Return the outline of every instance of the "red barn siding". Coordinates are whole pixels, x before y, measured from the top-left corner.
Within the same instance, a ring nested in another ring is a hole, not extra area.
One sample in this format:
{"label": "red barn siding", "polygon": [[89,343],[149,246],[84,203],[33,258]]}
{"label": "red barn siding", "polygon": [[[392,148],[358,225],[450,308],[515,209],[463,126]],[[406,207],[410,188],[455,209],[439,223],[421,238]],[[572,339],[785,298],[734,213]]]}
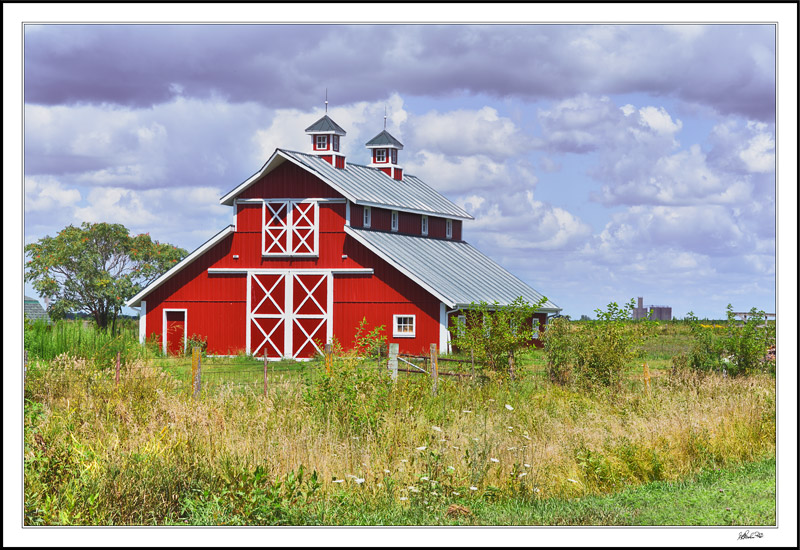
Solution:
{"label": "red barn siding", "polygon": [[285,162],[258,180],[236,198],[344,198],[340,194],[323,182],[317,177],[289,161]]}

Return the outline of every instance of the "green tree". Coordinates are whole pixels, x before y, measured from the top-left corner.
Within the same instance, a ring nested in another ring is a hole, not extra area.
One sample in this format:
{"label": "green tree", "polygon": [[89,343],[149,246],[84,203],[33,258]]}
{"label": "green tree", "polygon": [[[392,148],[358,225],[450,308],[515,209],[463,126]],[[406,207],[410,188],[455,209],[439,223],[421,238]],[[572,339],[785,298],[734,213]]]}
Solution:
{"label": "green tree", "polygon": [[464,320],[458,319],[451,329],[451,340],[458,349],[472,352],[476,360],[485,361],[491,370],[500,371],[507,366],[510,375],[514,377],[515,357],[519,350],[529,347],[534,338],[533,315],[548,299],[543,298],[535,304],[529,304],[521,296],[507,305],[501,305],[497,302],[490,304],[483,301],[471,304],[464,314]]}
{"label": "green tree", "polygon": [[41,295],[56,299],[47,310],[53,317],[60,317],[69,312],[82,311],[93,316],[98,327],[104,329],[111,325],[112,332],[124,302],[154,280],[187,255],[187,251],[169,244],[152,241],[149,234],[130,235],[129,230],[120,224],[92,223],[83,222],[80,228],[71,225],[60,231],[56,237],[47,236],[25,247],[27,258],[25,277]]}

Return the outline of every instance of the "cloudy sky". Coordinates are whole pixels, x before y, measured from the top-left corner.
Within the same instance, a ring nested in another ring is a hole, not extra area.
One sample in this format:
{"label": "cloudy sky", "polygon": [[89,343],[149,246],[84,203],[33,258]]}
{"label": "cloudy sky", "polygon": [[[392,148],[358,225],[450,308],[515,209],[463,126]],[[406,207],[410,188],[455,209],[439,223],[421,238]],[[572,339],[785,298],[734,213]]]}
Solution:
{"label": "cloudy sky", "polygon": [[231,209],[217,199],[258,170],[276,147],[307,151],[309,144],[303,130],[323,114],[327,88],[330,116],[348,132],[342,144],[349,162],[368,164],[366,142],[383,128],[384,109],[388,114],[387,129],[404,144],[399,163],[475,216],[466,224],[463,237],[577,318],[609,303],[643,296],[646,304],[670,305],[678,318],[689,312],[721,319],[729,302],[737,311],[756,307],[775,312],[776,243],[776,27],[770,24],[504,25],[302,25],[82,25],[31,25],[24,27],[24,243],[30,243],[79,222],[115,222],[191,251],[231,222]]}

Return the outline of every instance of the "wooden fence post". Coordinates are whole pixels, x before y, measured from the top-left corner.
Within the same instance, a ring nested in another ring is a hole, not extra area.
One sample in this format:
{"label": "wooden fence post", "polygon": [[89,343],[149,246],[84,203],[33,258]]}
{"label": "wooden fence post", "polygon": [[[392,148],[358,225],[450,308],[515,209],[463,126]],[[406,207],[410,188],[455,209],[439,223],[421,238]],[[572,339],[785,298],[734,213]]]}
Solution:
{"label": "wooden fence post", "polygon": [[120,380],[120,351],[117,352],[116,361],[115,383],[118,387]]}
{"label": "wooden fence post", "polygon": [[201,385],[201,356],[199,347],[195,346],[192,350],[192,383],[193,391],[192,396],[196,398],[199,393]]}
{"label": "wooden fence post", "polygon": [[265,348],[264,353],[264,397],[268,396],[267,395],[267,363],[269,363],[269,361],[267,361],[267,351]]}
{"label": "wooden fence post", "polygon": [[388,367],[391,372],[391,377],[393,381],[397,381],[398,371],[398,365],[399,343],[390,343],[388,349]]}
{"label": "wooden fence post", "polygon": [[332,345],[329,343],[325,345],[325,353],[324,351],[325,359],[325,363],[326,373],[330,376],[332,368]]}
{"label": "wooden fence post", "polygon": [[438,365],[437,344],[430,344],[431,370],[431,375],[433,378],[433,387],[432,389],[433,395],[437,395],[438,383]]}

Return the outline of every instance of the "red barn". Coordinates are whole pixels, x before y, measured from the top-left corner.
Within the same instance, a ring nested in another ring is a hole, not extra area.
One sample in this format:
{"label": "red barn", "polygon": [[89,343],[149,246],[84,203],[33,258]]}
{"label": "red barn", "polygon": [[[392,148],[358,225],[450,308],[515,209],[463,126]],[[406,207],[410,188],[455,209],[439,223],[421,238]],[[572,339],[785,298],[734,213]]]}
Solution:
{"label": "red barn", "polygon": [[[401,352],[420,353],[436,342],[443,351],[449,349],[449,326],[460,311],[477,301],[508,303],[519,296],[534,304],[542,295],[462,240],[462,222],[473,218],[420,179],[404,172],[397,159],[403,145],[385,130],[367,143],[373,161],[367,166],[348,163],[340,151],[340,141],[347,133],[326,115],[305,130],[311,139],[311,154],[278,149],[257,173],[222,197],[220,203],[232,207],[233,222],[126,303],[140,311],[140,339],[157,337],[166,352],[182,352],[187,338],[198,336],[207,341],[209,355],[231,355],[243,352],[254,356],[308,358],[319,352],[319,346],[335,337],[344,347],[351,347],[356,329],[365,317],[370,328],[384,324],[387,341],[399,343]],[[536,316],[540,325],[560,309],[549,300]]]}

